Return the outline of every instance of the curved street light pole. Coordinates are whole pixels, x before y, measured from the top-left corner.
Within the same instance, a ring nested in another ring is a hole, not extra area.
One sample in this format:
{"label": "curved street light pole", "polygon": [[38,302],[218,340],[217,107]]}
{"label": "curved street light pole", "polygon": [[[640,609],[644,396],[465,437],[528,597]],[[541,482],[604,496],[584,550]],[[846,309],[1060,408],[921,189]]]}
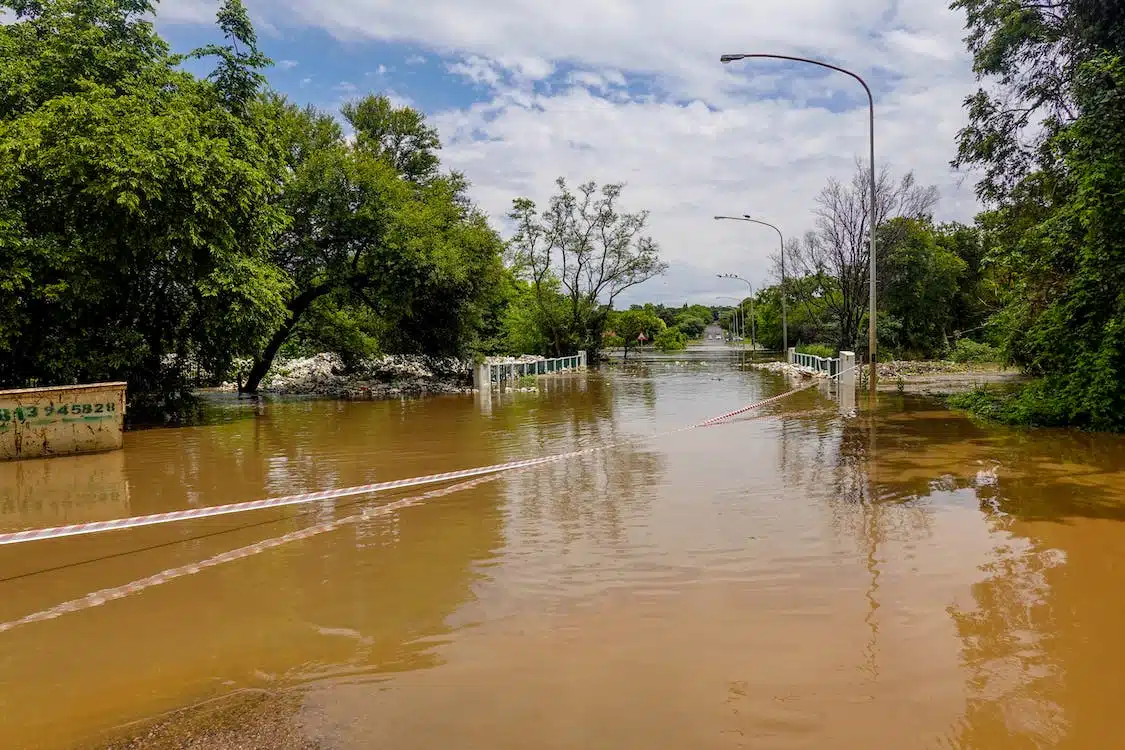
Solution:
{"label": "curved street light pole", "polygon": [[785,265],[784,256],[785,251],[783,234],[777,226],[767,222],[752,218],[748,214],[741,217],[727,216],[715,216],[714,220],[733,220],[754,223],[769,227],[775,230],[779,236],[780,246],[781,280],[781,299],[783,334],[783,352],[788,352],[786,285]]}
{"label": "curved street light pole", "polygon": [[720,57],[720,61],[725,64],[745,59],[762,58],[784,60],[810,64],[833,70],[852,77],[863,86],[869,101],[869,132],[870,166],[869,182],[870,192],[869,225],[870,259],[869,278],[869,377],[870,393],[874,396],[876,389],[877,372],[876,309],[876,192],[875,169],[874,124],[874,104],[871,89],[861,76],[849,70],[817,60],[794,56],[764,53],[745,53],[741,54],[725,54]]}
{"label": "curved street light pole", "polygon": [[[751,331],[751,348],[756,350],[756,318],[754,312],[754,291],[752,283],[738,275],[729,274],[720,274],[719,277],[738,280],[746,283],[749,288]],[[742,301],[740,301],[739,307],[742,312]],[[743,337],[745,334],[745,326],[743,326]],[[745,313],[743,310],[743,318],[745,323]]]}

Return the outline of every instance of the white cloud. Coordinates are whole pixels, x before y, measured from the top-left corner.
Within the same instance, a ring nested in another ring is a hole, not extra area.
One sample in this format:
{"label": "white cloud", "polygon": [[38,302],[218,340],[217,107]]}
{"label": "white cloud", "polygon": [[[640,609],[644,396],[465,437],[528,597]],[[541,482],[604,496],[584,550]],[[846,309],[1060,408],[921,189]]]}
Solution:
{"label": "white cloud", "polygon": [[[810,227],[812,200],[829,177],[846,178],[867,149],[866,102],[854,81],[832,72],[770,61],[718,64],[720,53],[761,51],[817,57],[855,69],[869,79],[876,97],[877,159],[899,171],[912,168],[920,180],[940,186],[939,219],[967,219],[977,210],[970,187],[948,170],[957,131],[965,121],[960,101],[975,87],[962,39],[963,18],[941,4],[892,0],[760,0],[570,0],[430,0],[424,3],[353,0],[248,0],[251,10],[281,26],[318,27],[341,38],[403,42],[442,56],[455,83],[473,85],[480,101],[472,107],[429,113],[443,135],[445,164],[465,171],[474,183],[474,198],[500,222],[517,194],[545,202],[558,175],[572,180],[626,181],[625,206],[651,210],[651,229],[673,267],[666,278],[641,287],[634,297],[660,297],[672,302],[738,292],[713,277],[719,271],[738,272],[758,283],[766,279],[776,237],[768,228],[710,220],[715,213],[755,213],[796,237]],[[164,0],[160,11],[183,14],[199,0]]]}
{"label": "white cloud", "polygon": [[405,60],[405,64],[410,65],[416,65],[423,64],[427,61],[426,57],[418,54],[414,54],[409,56]]}
{"label": "white cloud", "polygon": [[157,4],[156,11],[158,20],[163,23],[212,24],[216,21],[216,13],[219,8],[218,0],[168,0]]}
{"label": "white cloud", "polygon": [[298,61],[292,60],[281,60],[276,64],[279,69],[284,70],[290,70],[298,66]]}
{"label": "white cloud", "polygon": [[[651,210],[650,228],[672,266],[666,278],[641,286],[631,298],[706,302],[716,294],[741,293],[739,289],[715,278],[717,272],[737,272],[758,285],[769,279],[777,238],[768,228],[732,222],[714,222],[712,215],[749,213],[779,225],[790,237],[802,234],[811,224],[810,208],[816,194],[830,176],[846,179],[867,147],[867,106],[840,113],[814,108],[797,109],[782,101],[768,100],[725,109],[713,109],[698,101],[683,105],[668,101],[611,101],[578,84],[548,95],[534,95],[526,104],[515,104],[506,92],[498,92],[492,102],[434,116],[445,141],[443,157],[448,165],[464,171],[474,180],[476,200],[499,221],[515,196],[526,195],[545,204],[556,176],[563,175],[573,184],[589,179],[626,182],[625,207]],[[944,198],[940,218],[969,218],[976,208],[969,189],[958,185],[947,165],[957,127],[962,88],[949,84],[920,92],[904,92],[881,101],[877,126],[877,159],[900,170],[913,168],[921,180],[938,185]]]}

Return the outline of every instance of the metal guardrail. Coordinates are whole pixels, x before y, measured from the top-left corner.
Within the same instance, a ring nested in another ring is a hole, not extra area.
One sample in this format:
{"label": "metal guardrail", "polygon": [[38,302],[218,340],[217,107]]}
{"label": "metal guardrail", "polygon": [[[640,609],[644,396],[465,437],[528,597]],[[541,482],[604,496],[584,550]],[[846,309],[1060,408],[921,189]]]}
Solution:
{"label": "metal guardrail", "polygon": [[483,384],[494,385],[509,385],[523,377],[545,375],[570,371],[585,369],[587,364],[585,351],[581,351],[576,355],[523,362],[495,363],[482,363],[474,373],[475,387],[479,389]]}
{"label": "metal guardrail", "polygon": [[790,351],[790,363],[798,366],[807,368],[817,372],[825,372],[829,377],[837,375],[840,371],[840,358],[826,358]]}

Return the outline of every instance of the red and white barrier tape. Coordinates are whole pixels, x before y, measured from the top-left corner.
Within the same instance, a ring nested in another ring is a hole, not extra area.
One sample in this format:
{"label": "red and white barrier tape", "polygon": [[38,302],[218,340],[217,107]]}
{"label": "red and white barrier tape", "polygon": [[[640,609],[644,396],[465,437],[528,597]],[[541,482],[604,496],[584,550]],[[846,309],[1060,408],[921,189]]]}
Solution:
{"label": "red and white barrier tape", "polygon": [[[12,532],[0,534],[0,546],[134,528],[274,508],[306,504],[318,501],[406,488],[470,478],[553,463],[617,447],[628,441],[623,441],[555,455],[409,478],[259,500],[116,519]],[[693,425],[648,436],[642,440],[650,440],[702,427],[711,426],[730,418],[778,401],[819,384],[818,380],[803,386]]]}
{"label": "red and white barrier tape", "polygon": [[376,507],[363,509],[360,513],[323,523],[216,555],[201,561],[165,570],[153,575],[119,586],[103,589],[8,622],[0,622],[0,634],[23,625],[54,619],[64,614],[91,608],[138,593],[143,590],[229,562],[244,558],[295,541],[305,539],[331,531],[346,525],[383,515],[415,505],[428,500],[471,488],[499,478],[499,474],[492,474]]}
{"label": "red and white barrier tape", "polygon": [[[180,566],[120,586],[103,589],[8,622],[0,622],[0,634],[23,625],[54,619],[62,615],[91,608],[132,595],[149,588],[229,562],[245,558],[282,545],[332,531],[345,525],[384,515],[440,497],[481,485],[499,479],[501,471],[523,468],[609,448],[612,444],[568,453],[542,460],[538,459],[482,468],[494,470],[470,480],[372,508],[366,508],[360,513],[323,523],[216,555],[201,561]],[[710,426],[815,386],[815,382],[694,425],[651,436],[647,439],[678,433],[704,426]],[[257,503],[240,504],[250,505],[258,507]]]}

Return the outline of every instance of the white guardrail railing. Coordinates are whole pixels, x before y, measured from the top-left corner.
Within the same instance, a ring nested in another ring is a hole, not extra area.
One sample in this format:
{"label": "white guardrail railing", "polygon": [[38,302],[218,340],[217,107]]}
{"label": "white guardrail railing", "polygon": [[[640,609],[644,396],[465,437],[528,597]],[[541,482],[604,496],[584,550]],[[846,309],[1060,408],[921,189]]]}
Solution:
{"label": "white guardrail railing", "polygon": [[788,354],[788,363],[801,367],[813,370],[815,372],[822,372],[831,377],[840,373],[841,369],[841,360],[839,357],[835,358],[826,358],[797,352],[794,348],[790,348]]}
{"label": "white guardrail railing", "polygon": [[474,387],[478,389],[499,385],[510,385],[524,377],[543,375],[587,369],[587,356],[585,351],[579,351],[576,355],[535,360],[493,363],[482,363],[474,368]]}

